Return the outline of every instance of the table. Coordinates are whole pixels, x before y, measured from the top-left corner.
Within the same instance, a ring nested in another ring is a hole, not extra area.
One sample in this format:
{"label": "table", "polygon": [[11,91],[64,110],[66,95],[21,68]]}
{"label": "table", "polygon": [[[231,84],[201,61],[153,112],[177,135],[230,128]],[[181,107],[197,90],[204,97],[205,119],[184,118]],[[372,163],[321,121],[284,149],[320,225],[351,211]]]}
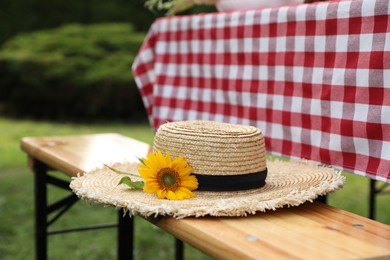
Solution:
{"label": "table", "polygon": [[[286,259],[303,258],[312,259],[316,257],[335,258],[362,258],[386,256],[390,256],[390,226],[320,203],[316,202],[304,204],[298,207],[281,209],[276,211],[270,211],[243,218],[189,218],[178,220],[167,217],[148,220],[176,237],[215,258],[233,259],[268,258]],[[143,157],[151,150],[150,146],[142,142],[117,134],[95,134],[91,135],[47,137],[27,137],[22,139],[21,147],[28,155],[35,173],[36,193],[35,199],[36,213],[36,243],[37,259],[45,259],[47,248],[47,222],[46,215],[48,207],[45,202],[47,177],[47,169],[59,170],[70,177],[97,167],[103,162],[108,162],[114,160],[133,160],[135,156]],[[132,232],[131,219],[119,217],[119,224],[118,259],[132,259]]]}
{"label": "table", "polygon": [[[265,133],[267,152],[279,156],[308,159],[370,178],[369,195],[369,217],[375,219],[376,197],[390,182],[390,6],[388,0],[344,0],[275,8],[163,18],[158,19],[151,27],[133,65],[133,74],[141,93],[152,126],[157,129],[163,122],[200,119],[252,125],[262,129]],[[379,188],[378,181],[384,182]]]}
{"label": "table", "polygon": [[163,122],[170,121],[202,119],[252,125],[262,129],[265,134],[267,151],[272,154],[313,160],[390,184],[390,5],[388,0],[345,0],[276,8],[164,18],[158,19],[151,27],[133,65],[134,76],[143,98],[152,125],[156,130]]}

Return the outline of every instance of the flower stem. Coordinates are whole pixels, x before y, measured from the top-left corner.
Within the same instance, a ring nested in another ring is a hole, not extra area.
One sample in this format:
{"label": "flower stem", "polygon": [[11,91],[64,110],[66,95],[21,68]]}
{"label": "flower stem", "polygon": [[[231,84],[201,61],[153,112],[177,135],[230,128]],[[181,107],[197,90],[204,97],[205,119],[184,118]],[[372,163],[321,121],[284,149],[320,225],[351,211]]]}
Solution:
{"label": "flower stem", "polygon": [[123,170],[117,169],[114,168],[103,163],[103,165],[114,172],[119,174],[123,174],[130,175],[136,177],[140,177],[140,175],[132,172],[128,172]]}

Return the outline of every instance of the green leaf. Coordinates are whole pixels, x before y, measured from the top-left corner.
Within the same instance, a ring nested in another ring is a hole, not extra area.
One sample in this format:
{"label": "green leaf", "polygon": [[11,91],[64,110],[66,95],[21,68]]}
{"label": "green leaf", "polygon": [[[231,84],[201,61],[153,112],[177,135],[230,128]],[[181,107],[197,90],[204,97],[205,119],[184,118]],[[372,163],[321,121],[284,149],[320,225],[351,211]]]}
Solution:
{"label": "green leaf", "polygon": [[142,164],[146,166],[146,165],[142,158],[137,157],[137,158],[140,162]]}
{"label": "green leaf", "polygon": [[142,181],[132,181],[130,177],[126,176],[122,178],[121,177],[120,183],[119,181],[118,185],[123,184],[127,185],[128,186],[132,189],[136,189],[138,190],[143,189],[144,185],[144,182]]}

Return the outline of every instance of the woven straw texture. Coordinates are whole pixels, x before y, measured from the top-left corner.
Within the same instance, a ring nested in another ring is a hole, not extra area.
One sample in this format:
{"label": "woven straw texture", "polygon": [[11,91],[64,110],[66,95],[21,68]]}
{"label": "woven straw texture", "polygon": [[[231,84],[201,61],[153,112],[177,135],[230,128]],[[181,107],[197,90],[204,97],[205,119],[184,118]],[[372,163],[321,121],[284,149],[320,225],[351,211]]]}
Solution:
{"label": "woven straw texture", "polygon": [[[125,209],[131,215],[137,214],[147,217],[162,215],[172,216],[176,218],[182,218],[192,216],[199,217],[208,215],[213,216],[245,216],[249,214],[254,214],[259,211],[272,210],[286,206],[296,206],[308,201],[312,201],[320,195],[324,195],[340,188],[344,185],[345,179],[340,173],[330,168],[319,166],[311,162],[301,161],[267,161],[268,173],[265,187],[258,189],[236,192],[196,192],[196,198],[179,201],[160,199],[153,195],[137,190],[131,190],[127,186],[118,184],[123,175],[115,173],[107,168],[96,169],[72,180],[70,186],[74,193],[79,197],[90,202],[103,204]],[[124,164],[114,164],[113,167],[137,173],[137,164]]]}
{"label": "woven straw texture", "polygon": [[163,124],[157,131],[154,141],[154,149],[164,153],[168,152],[174,157],[183,156],[189,163],[195,174],[220,175],[239,175],[263,171],[266,167],[265,144],[263,135],[260,129],[250,126],[239,125],[206,121],[182,121]]}

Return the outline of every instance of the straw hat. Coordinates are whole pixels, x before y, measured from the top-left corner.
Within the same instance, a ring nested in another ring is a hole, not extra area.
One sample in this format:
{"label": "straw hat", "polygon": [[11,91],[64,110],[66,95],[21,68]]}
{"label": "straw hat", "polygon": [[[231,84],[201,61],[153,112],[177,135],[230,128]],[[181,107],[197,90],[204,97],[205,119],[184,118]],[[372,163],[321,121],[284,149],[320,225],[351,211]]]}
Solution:
{"label": "straw hat", "polygon": [[[200,184],[194,192],[197,197],[183,200],[176,200],[158,199],[155,195],[146,193],[141,190],[131,190],[124,185],[118,185],[122,176],[105,167],[97,169],[73,179],[70,185],[72,189],[80,198],[93,202],[124,208],[130,215],[139,214],[145,217],[163,215],[168,215],[177,218],[192,216],[198,217],[207,215],[216,216],[243,216],[261,211],[279,208],[285,206],[296,206],[338,189],[344,185],[345,179],[340,173],[330,168],[306,161],[296,161],[266,160],[264,137],[261,131],[256,127],[206,121],[184,121],[163,124],[157,131],[154,142],[154,149],[164,154],[169,153],[173,157],[184,156]],[[139,166],[134,163],[115,163],[112,167],[127,171],[137,172]]]}

